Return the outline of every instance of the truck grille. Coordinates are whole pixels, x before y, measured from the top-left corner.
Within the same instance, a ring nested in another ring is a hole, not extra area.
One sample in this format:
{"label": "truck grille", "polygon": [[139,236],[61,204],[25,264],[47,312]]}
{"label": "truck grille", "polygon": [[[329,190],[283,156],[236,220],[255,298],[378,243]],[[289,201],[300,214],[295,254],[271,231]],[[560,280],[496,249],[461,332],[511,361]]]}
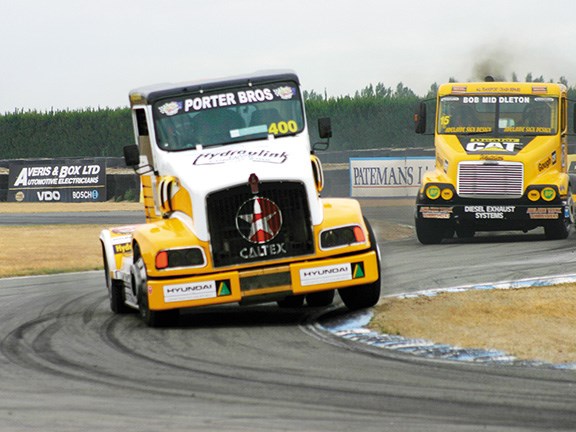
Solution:
{"label": "truck grille", "polygon": [[523,194],[523,164],[518,162],[495,162],[487,163],[481,162],[467,161],[459,163],[458,178],[458,194],[463,197],[473,197],[512,198],[520,198]]}
{"label": "truck grille", "polygon": [[207,198],[207,212],[212,251],[213,262],[216,267],[270,260],[309,254],[313,253],[314,247],[311,221],[305,187],[301,182],[260,182],[258,194],[252,194],[249,184],[238,186],[212,193]]}

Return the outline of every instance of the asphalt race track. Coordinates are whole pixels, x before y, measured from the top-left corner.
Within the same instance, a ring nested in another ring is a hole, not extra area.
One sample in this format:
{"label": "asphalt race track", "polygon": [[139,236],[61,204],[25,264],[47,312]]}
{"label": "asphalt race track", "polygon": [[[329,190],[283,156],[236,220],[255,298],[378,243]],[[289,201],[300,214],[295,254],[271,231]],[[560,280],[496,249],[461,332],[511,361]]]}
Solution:
{"label": "asphalt race track", "polygon": [[[165,329],[148,329],[134,314],[115,316],[109,310],[102,272],[90,272],[41,277],[0,279],[0,431],[42,430],[47,431],[333,431],[572,431],[576,429],[576,372],[536,367],[486,365],[429,360],[405,354],[345,344],[313,330],[313,321],[327,310],[308,308],[297,310],[279,309],[274,305],[204,309],[182,314],[178,327]],[[414,238],[380,243],[383,256],[383,294],[387,294],[432,288],[574,273],[576,234],[563,241],[545,241],[542,233],[529,234],[500,234],[434,246],[420,246]],[[411,225],[411,207],[366,207],[367,216],[377,228],[380,219]],[[345,313],[338,304],[331,313]]]}

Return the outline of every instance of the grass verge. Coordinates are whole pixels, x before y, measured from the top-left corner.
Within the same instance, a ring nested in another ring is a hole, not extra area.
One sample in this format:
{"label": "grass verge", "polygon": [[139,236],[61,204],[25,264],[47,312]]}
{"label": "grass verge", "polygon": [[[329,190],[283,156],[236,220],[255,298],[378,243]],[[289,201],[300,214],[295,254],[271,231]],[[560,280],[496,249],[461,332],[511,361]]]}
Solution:
{"label": "grass verge", "polygon": [[498,349],[523,360],[537,360],[556,364],[576,362],[576,284],[564,284],[555,286],[499,290],[485,290],[450,293],[443,293],[430,297],[423,296],[409,299],[395,298],[385,298],[375,309],[375,316],[369,326],[376,331],[412,338],[418,338],[430,340],[436,343],[472,348]]}
{"label": "grass verge", "polygon": [[41,226],[0,226],[0,277],[7,277],[91,270],[103,268],[99,235],[103,227],[99,225],[43,225]]}

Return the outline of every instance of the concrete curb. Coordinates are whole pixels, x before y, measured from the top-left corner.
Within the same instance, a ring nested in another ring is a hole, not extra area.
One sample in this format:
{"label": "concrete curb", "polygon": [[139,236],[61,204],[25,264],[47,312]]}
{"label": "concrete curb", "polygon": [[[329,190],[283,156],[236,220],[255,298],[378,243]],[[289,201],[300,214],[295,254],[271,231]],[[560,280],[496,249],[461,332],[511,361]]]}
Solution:
{"label": "concrete curb", "polygon": [[[376,348],[391,350],[432,359],[487,364],[510,365],[537,367],[544,367],[557,369],[576,370],[576,363],[560,364],[554,364],[538,361],[530,361],[520,360],[502,351],[470,348],[464,348],[442,344],[437,344],[429,340],[405,338],[401,336],[378,333],[366,327],[373,317],[373,313],[369,310],[362,310],[343,317],[320,319],[317,324],[324,330],[339,338]],[[424,296],[434,296],[440,293],[453,292],[461,292],[471,290],[513,289],[555,285],[576,282],[576,274],[570,274],[541,278],[533,278],[484,284],[469,285],[447,288],[433,289],[395,295],[387,297],[412,298]]]}

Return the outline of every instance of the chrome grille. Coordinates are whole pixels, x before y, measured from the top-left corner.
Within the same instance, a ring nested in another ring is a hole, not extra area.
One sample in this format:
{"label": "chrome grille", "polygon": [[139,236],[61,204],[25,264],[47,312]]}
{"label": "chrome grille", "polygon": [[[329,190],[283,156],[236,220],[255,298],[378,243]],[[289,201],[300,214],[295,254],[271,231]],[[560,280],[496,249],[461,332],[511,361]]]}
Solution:
{"label": "chrome grille", "polygon": [[490,163],[471,161],[466,161],[459,164],[458,175],[458,194],[462,197],[520,198],[523,194],[523,164],[518,162],[488,162]]}

